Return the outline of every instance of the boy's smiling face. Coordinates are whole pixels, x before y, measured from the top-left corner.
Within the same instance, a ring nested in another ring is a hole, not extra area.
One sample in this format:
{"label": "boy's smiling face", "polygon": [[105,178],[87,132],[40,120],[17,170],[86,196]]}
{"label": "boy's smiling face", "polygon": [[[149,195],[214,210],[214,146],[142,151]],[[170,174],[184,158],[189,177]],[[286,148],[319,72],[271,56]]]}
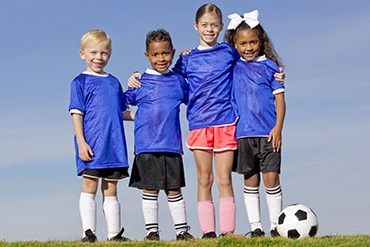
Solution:
{"label": "boy's smiling face", "polygon": [[89,41],[86,45],[83,50],[80,50],[80,55],[81,59],[85,60],[87,67],[86,71],[89,72],[93,72],[99,74],[104,74],[104,68],[107,64],[111,54],[111,50],[108,41],[103,41],[99,42],[93,41]]}
{"label": "boy's smiling face", "polygon": [[145,51],[145,55],[150,63],[152,67],[152,69],[160,73],[162,73],[168,70],[172,63],[173,58],[175,53],[175,49],[172,49],[172,48],[169,41],[155,41],[151,43],[150,43],[146,52]]}

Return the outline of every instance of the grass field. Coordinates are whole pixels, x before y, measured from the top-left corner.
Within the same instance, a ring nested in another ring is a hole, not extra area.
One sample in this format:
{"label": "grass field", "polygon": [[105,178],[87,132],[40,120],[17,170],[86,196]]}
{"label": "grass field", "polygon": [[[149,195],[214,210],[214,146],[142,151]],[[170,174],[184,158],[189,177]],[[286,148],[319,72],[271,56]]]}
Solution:
{"label": "grass field", "polygon": [[242,236],[226,236],[219,239],[206,240],[198,239],[190,241],[160,241],[156,242],[150,241],[133,241],[121,243],[116,243],[105,241],[91,244],[87,243],[82,243],[79,241],[54,241],[40,242],[36,241],[20,242],[12,242],[0,241],[0,246],[13,247],[52,247],[56,246],[73,247],[99,246],[110,247],[120,246],[137,247],[153,247],[176,246],[183,247],[187,246],[204,247],[218,246],[223,247],[233,246],[240,247],[244,246],[251,247],[308,247],[306,246],[315,247],[327,247],[331,246],[340,247],[345,247],[349,246],[358,247],[370,247],[370,235],[359,235],[355,236],[328,236],[313,238],[298,240],[294,239],[261,237],[262,238],[246,238]]}

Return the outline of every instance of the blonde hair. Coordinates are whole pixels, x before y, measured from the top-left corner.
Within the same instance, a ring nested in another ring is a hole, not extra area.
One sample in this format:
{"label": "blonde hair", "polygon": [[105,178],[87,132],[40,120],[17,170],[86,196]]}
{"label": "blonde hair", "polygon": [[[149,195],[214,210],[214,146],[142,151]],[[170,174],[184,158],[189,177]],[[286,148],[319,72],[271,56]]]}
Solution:
{"label": "blonde hair", "polygon": [[81,38],[80,46],[80,50],[84,50],[85,47],[88,42],[93,41],[97,42],[108,41],[109,50],[111,51],[112,49],[111,40],[108,34],[102,30],[98,29],[94,29],[87,31]]}

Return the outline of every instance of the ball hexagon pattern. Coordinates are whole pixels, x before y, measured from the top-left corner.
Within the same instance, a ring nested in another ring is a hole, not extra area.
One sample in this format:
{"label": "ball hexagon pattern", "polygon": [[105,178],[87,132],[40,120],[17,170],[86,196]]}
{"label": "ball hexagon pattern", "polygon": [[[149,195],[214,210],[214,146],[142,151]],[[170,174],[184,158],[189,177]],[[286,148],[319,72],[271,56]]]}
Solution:
{"label": "ball hexagon pattern", "polygon": [[317,234],[318,228],[318,219],[316,215],[311,208],[306,206],[302,204],[293,204],[288,206],[282,210],[278,217],[278,221],[277,230],[280,236],[290,238],[302,239],[304,238],[313,237]]}

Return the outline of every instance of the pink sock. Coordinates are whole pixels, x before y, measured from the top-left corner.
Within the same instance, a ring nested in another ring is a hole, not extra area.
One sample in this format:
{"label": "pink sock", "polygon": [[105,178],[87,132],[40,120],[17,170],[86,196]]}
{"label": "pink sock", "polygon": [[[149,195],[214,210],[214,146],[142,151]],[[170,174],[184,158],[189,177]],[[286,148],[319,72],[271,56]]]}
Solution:
{"label": "pink sock", "polygon": [[219,207],[220,213],[219,211],[220,217],[220,229],[222,234],[231,233],[233,233],[235,229],[236,215],[236,208],[234,200],[234,197],[223,197],[225,198],[220,198],[220,209]]}
{"label": "pink sock", "polygon": [[212,201],[199,201],[198,204],[198,217],[202,233],[205,234],[211,232],[215,232],[215,211],[214,206]]}

